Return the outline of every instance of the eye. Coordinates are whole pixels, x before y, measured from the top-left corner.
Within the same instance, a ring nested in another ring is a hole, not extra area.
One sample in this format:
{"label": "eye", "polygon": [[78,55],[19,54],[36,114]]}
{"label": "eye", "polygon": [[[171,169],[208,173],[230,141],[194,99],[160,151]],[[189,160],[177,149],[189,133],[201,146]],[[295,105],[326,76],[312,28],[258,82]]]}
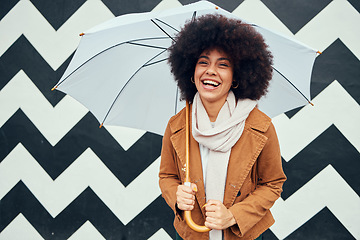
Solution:
{"label": "eye", "polygon": [[202,65],[206,65],[207,63],[207,62],[203,60],[200,60],[199,59],[198,64]]}
{"label": "eye", "polygon": [[226,63],[220,63],[219,66],[224,67],[230,67],[230,64]]}

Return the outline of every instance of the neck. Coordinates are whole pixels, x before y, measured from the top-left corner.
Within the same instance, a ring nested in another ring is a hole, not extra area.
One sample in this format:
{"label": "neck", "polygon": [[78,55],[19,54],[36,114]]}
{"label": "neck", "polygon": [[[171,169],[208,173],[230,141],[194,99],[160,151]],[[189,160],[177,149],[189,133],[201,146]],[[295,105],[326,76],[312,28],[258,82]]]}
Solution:
{"label": "neck", "polygon": [[209,118],[211,122],[215,122],[220,111],[224,104],[226,100],[225,98],[223,101],[209,102],[203,101],[202,99],[202,102],[204,106]]}

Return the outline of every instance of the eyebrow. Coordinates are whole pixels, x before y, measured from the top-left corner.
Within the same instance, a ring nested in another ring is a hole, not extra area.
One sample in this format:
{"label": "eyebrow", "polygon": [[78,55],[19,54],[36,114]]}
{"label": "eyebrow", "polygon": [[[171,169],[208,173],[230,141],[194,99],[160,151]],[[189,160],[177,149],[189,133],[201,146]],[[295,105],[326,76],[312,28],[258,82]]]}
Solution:
{"label": "eyebrow", "polygon": [[[230,62],[231,62],[230,59],[223,57],[222,58],[218,58],[217,61],[226,60]],[[199,58],[199,59],[202,58],[209,59],[209,57],[205,55],[201,55]]]}

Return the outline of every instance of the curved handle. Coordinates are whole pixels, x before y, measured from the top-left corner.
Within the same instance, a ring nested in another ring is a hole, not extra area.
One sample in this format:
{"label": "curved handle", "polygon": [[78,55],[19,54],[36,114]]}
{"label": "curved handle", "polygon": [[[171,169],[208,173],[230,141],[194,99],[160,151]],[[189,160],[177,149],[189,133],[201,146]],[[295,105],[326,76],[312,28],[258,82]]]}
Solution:
{"label": "curved handle", "polygon": [[[186,167],[185,178],[185,184],[186,184],[190,185],[189,168],[189,141],[190,137],[189,122],[189,104],[187,100],[186,102],[186,164],[185,169]],[[191,211],[185,211],[184,216],[185,220],[189,227],[195,231],[200,232],[207,232],[211,230],[205,226],[201,226],[195,223],[192,218],[191,215]]]}
{"label": "curved handle", "polygon": [[201,226],[195,223],[192,219],[191,215],[191,211],[186,211],[185,210],[184,215],[185,220],[189,227],[195,231],[200,232],[207,232],[211,230],[205,226]]}

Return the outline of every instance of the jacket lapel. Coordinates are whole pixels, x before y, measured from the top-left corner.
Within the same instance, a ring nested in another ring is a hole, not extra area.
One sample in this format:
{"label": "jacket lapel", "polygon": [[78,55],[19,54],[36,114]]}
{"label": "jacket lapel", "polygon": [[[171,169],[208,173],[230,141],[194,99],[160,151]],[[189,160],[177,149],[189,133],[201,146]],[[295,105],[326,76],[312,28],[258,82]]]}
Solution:
{"label": "jacket lapel", "polygon": [[[196,198],[199,204],[200,208],[206,203],[203,175],[201,159],[200,154],[199,145],[190,133],[190,147],[189,149],[190,153],[190,157],[189,161],[190,165],[190,178],[191,182],[196,184],[198,189],[196,194]],[[185,111],[183,111],[178,117],[171,122],[171,126],[173,134],[170,138],[177,155],[180,161],[181,169],[180,169],[182,181],[185,179],[186,157],[186,148],[185,139],[186,135],[185,126]],[[191,128],[191,113],[190,115],[190,130]],[[202,211],[205,216],[205,211],[202,207]]]}
{"label": "jacket lapel", "polygon": [[[192,134],[191,133],[190,142],[190,175],[191,181],[197,185],[198,189],[197,194],[196,192],[196,197],[201,208],[202,207],[206,202],[206,198],[204,185],[203,172],[201,158],[200,154],[199,145],[196,141],[192,136]],[[205,210],[206,209],[202,208],[201,209],[204,215],[205,215]]]}
{"label": "jacket lapel", "polygon": [[228,167],[227,177],[225,189],[224,200],[224,205],[229,208],[233,203],[240,189],[243,185],[246,178],[250,172],[257,158],[265,145],[267,138],[262,132],[265,132],[271,123],[271,119],[266,116],[265,118],[263,114],[259,114],[259,109],[254,109],[247,119],[245,127],[241,137],[237,143],[233,147],[231,151]]}

